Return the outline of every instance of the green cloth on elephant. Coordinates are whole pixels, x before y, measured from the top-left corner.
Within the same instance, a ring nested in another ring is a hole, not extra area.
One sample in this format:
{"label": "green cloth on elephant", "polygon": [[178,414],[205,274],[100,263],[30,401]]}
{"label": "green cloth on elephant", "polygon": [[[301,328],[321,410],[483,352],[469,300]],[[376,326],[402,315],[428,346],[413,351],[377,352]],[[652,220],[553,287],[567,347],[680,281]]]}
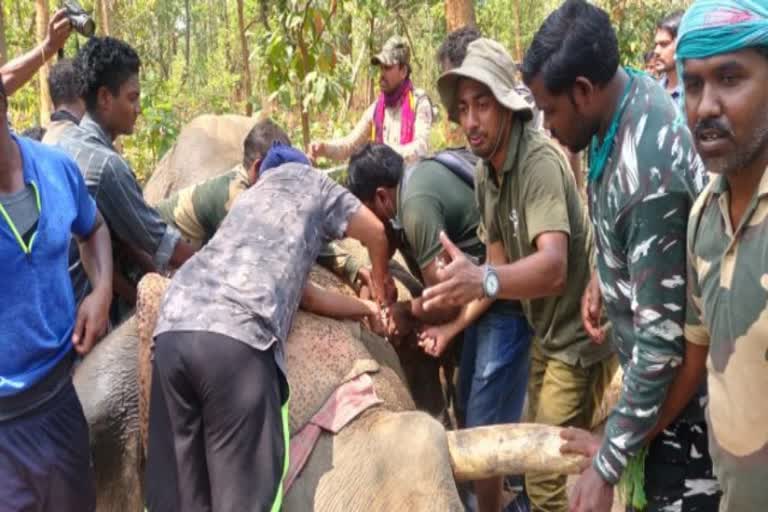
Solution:
{"label": "green cloth on elephant", "polygon": [[768,222],[768,171],[767,169],[738,227],[731,226],[728,181],[722,176],[716,176],[692,208],[688,229],[688,251],[690,299],[687,308],[685,335],[690,342],[710,346],[707,363],[709,400],[707,414],[714,471],[722,487],[721,512],[768,510],[768,369]]}
{"label": "green cloth on elephant", "polygon": [[[157,209],[164,221],[178,229],[181,233],[182,237],[198,247],[202,247],[213,237],[235,201],[250,185],[248,175],[241,163],[234,168],[223,174],[184,188],[159,203]],[[317,260],[319,264],[351,284],[356,282],[359,270],[364,264],[353,256],[339,247],[336,243],[331,242],[322,248]]]}
{"label": "green cloth on elephant", "polygon": [[397,222],[403,229],[406,247],[402,247],[401,252],[415,276],[433,261],[443,250],[439,235],[442,230],[466,253],[481,261],[485,259],[485,247],[476,235],[480,217],[475,201],[473,190],[455,174],[443,165],[433,160],[423,160],[407,171],[397,194]]}
{"label": "green cloth on elephant", "polygon": [[[687,127],[674,125],[678,110],[662,87],[646,75],[635,75],[617,131],[615,141],[601,177],[590,182],[588,190],[591,219],[595,234],[598,275],[607,316],[613,326],[612,341],[624,370],[623,389],[617,406],[608,418],[603,444],[594,460],[594,466],[606,481],[617,484],[629,460],[645,446],[647,436],[654,428],[668,389],[682,361],[684,350],[683,324],[686,301],[685,233],[689,210],[704,181],[703,165],[696,155],[691,134]],[[703,413],[696,397],[681,416],[682,420],[703,421]]]}

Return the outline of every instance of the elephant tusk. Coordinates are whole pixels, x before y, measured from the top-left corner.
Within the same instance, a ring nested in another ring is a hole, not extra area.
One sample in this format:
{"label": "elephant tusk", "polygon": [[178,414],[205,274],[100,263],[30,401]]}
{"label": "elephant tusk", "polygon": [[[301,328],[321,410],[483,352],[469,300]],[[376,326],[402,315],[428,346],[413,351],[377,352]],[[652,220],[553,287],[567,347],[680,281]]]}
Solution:
{"label": "elephant tusk", "polygon": [[532,472],[548,472],[562,474],[576,474],[589,462],[583,455],[561,454],[560,447],[564,442],[560,436],[562,428],[536,424],[518,423],[471,428],[447,432],[449,450],[454,476],[457,481],[470,481],[505,475],[517,475]]}

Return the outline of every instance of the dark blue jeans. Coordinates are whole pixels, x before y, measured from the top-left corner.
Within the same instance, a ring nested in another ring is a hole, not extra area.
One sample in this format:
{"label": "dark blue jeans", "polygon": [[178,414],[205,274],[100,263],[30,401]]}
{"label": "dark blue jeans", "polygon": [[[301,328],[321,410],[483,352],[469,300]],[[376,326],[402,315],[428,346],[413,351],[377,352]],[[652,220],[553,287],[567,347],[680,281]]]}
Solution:
{"label": "dark blue jeans", "polygon": [[471,427],[516,422],[520,420],[524,404],[530,365],[531,330],[522,312],[506,301],[497,301],[477,322],[465,330],[460,366],[460,398],[465,417],[465,427]]}
{"label": "dark blue jeans", "polygon": [[92,512],[95,508],[95,481],[91,463],[88,426],[83,410],[72,383],[68,382],[55,396],[41,407],[26,414],[7,421],[0,422],[0,512]]}

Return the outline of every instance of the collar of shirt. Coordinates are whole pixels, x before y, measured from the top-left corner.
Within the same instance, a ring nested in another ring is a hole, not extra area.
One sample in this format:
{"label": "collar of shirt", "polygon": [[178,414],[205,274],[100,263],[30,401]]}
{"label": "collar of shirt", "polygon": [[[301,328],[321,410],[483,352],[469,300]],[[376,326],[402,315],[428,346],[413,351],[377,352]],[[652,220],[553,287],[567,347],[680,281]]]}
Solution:
{"label": "collar of shirt", "polygon": [[112,150],[116,151],[110,138],[99,124],[87,113],[82,119],[79,126],[89,134],[94,136],[100,142]]}
{"label": "collar of shirt", "polygon": [[[727,180],[723,174],[715,176],[712,186],[712,194],[720,196],[729,190],[729,186]],[[764,172],[758,187],[757,193],[757,197],[761,198],[768,195],[768,168]]]}
{"label": "collar of shirt", "polygon": [[[678,99],[681,95],[683,91],[682,84],[678,79],[678,83],[674,89],[669,93],[673,99]],[[668,84],[669,80],[667,75],[663,75],[659,80],[660,83],[667,92],[668,89]]]}

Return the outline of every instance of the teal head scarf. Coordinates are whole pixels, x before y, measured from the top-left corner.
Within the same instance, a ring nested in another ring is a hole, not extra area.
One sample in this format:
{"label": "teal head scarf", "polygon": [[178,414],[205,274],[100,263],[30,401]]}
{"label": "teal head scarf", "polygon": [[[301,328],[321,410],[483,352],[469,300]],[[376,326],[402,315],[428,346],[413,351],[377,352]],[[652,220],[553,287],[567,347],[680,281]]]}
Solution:
{"label": "teal head scarf", "polygon": [[696,0],[684,15],[679,29],[676,53],[678,62],[688,59],[706,58],[721,54],[733,52],[752,47],[768,46],[768,3],[764,0]]}

